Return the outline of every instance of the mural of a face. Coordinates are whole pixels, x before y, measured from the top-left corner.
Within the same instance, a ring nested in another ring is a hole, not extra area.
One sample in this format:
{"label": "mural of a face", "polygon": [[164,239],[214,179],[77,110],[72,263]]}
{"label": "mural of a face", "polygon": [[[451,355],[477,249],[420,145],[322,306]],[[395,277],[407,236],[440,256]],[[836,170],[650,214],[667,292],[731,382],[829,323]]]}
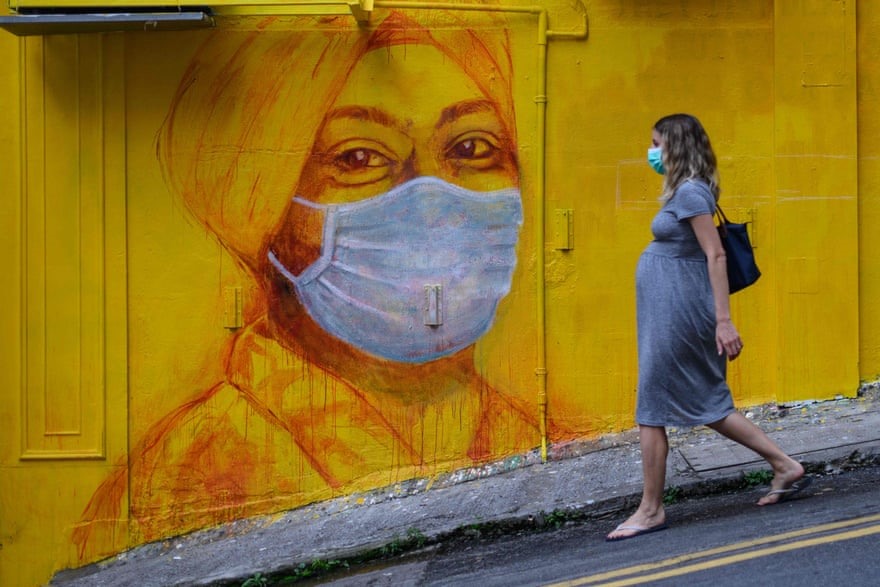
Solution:
{"label": "mural of a face", "polygon": [[[335,495],[486,461],[534,447],[538,429],[529,409],[485,380],[473,357],[474,343],[491,327],[499,301],[510,291],[523,213],[516,145],[509,38],[504,23],[463,20],[459,14],[440,15],[449,25],[430,28],[396,11],[368,31],[345,19],[295,20],[272,18],[238,30],[219,30],[205,39],[183,74],[158,137],[158,153],[166,181],[199,226],[214,237],[253,282],[246,300],[244,327],[230,333],[217,380],[202,388],[181,391],[187,399],[168,414],[157,413],[147,397],[131,399],[134,445],[119,468],[96,490],[73,537],[83,560],[118,549],[116,520],[128,526],[138,543],[252,515],[287,509]],[[435,306],[426,318],[426,301]]]}
{"label": "mural of a face", "polygon": [[[293,200],[268,247],[269,274],[293,286],[295,296],[279,288],[275,298],[284,321],[297,322],[303,307],[324,332],[377,358],[420,364],[467,348],[490,327],[499,300],[509,291],[522,212],[514,139],[495,103],[468,75],[431,44],[379,47],[366,53],[354,69],[321,124]],[[298,345],[325,349],[329,341],[313,336]]]}

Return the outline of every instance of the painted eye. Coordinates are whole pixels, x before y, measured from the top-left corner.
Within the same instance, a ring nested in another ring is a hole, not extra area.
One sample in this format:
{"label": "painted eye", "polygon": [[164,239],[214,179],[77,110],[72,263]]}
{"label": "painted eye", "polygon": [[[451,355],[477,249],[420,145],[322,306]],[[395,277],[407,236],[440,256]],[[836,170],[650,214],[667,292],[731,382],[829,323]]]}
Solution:
{"label": "painted eye", "polygon": [[358,148],[345,151],[336,157],[336,164],[346,171],[354,171],[371,168],[381,167],[386,165],[390,162],[386,157],[374,150],[362,148]]}
{"label": "painted eye", "polygon": [[468,138],[457,142],[450,148],[447,154],[450,158],[457,159],[484,159],[492,156],[498,151],[497,147],[485,139],[479,138]]}
{"label": "painted eye", "polygon": [[326,180],[335,185],[344,186],[360,186],[370,184],[387,178],[399,165],[393,151],[380,142],[359,137],[355,137],[340,142],[325,151],[316,151],[315,159],[321,166],[321,172]]}

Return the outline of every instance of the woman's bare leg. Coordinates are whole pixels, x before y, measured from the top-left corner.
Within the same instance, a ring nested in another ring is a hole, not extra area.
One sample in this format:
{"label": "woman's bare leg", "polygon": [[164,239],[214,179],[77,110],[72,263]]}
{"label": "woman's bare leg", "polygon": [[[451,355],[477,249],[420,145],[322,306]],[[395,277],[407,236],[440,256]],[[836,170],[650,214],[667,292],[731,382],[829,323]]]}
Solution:
{"label": "woman's bare leg", "polygon": [[[740,412],[735,412],[723,419],[708,426],[730,439],[754,451],[766,460],[771,466],[774,472],[774,477],[771,487],[775,490],[787,489],[804,476],[803,466],[785,453],[756,425],[747,419]],[[781,496],[777,494],[765,496],[758,501],[758,505],[768,505],[778,502]]]}
{"label": "woman's bare leg", "polygon": [[[642,498],[638,510],[620,526],[622,527],[651,528],[665,524],[665,512],[663,506],[663,498],[665,483],[666,465],[668,450],[668,442],[665,427],[639,426],[640,442],[644,482]],[[610,533],[607,538],[612,540],[624,538],[639,533],[635,530],[620,529]]]}

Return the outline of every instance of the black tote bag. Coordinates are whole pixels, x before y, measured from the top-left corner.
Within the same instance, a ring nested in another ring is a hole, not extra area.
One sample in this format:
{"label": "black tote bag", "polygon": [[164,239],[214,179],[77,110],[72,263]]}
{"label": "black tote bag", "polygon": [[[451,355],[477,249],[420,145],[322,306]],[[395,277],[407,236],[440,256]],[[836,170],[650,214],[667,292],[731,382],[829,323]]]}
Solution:
{"label": "black tote bag", "polygon": [[716,206],[716,213],[719,219],[718,232],[726,254],[729,289],[730,295],[755,283],[761,274],[755,260],[754,253],[748,234],[746,224],[734,223],[729,221],[720,206]]}

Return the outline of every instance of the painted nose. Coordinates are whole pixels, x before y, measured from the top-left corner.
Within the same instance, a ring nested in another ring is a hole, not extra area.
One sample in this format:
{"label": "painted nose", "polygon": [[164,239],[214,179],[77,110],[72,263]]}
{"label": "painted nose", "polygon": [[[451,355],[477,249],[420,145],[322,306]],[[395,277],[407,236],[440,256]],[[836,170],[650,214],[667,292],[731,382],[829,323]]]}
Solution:
{"label": "painted nose", "polygon": [[449,179],[442,176],[442,169],[436,157],[431,152],[427,150],[414,149],[410,156],[404,163],[402,167],[400,181],[407,181],[416,177],[425,176],[439,177],[442,179]]}

